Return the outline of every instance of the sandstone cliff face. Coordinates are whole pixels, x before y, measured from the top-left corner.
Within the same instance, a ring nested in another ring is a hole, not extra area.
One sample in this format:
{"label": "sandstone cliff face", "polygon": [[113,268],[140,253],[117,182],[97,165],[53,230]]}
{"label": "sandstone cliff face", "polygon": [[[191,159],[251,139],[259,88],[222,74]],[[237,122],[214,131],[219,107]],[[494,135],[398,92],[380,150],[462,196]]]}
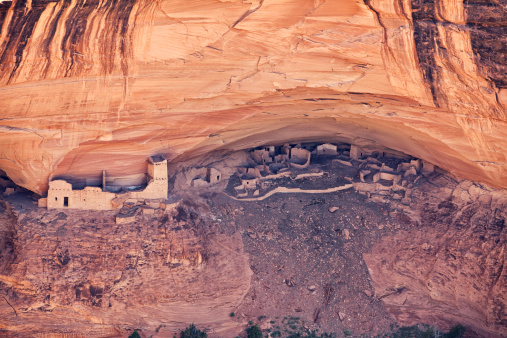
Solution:
{"label": "sandstone cliff face", "polygon": [[15,210],[2,200],[0,206],[1,235],[0,275],[3,297],[0,307],[1,318],[0,329],[3,336],[33,336],[51,334],[55,337],[72,336],[112,337],[125,336],[135,328],[147,327],[158,332],[161,337],[172,337],[171,330],[180,329],[191,323],[213,325],[215,335],[222,336],[221,332],[237,325],[230,320],[229,314],[242,300],[250,286],[251,271],[239,236],[214,233],[207,209],[187,201],[180,204],[175,211],[150,217],[136,215],[136,224],[118,225],[114,223],[114,213],[78,211],[66,214],[58,211],[41,212],[27,206],[22,210]]}
{"label": "sandstone cliff face", "polygon": [[216,149],[232,149],[291,140],[341,140],[359,144],[384,145],[427,160],[461,176],[507,188],[506,155],[507,147],[505,54],[506,34],[504,3],[494,1],[408,0],[393,1],[257,0],[204,0],[46,1],[14,0],[0,3],[0,100],[1,104],[0,167],[18,184],[38,193],[46,192],[48,179],[62,176],[74,180],[98,177],[102,169],[126,183],[137,183],[145,170],[146,155],[161,153],[175,161]]}
{"label": "sandstone cliff face", "polygon": [[440,327],[449,328],[458,322],[469,327],[469,334],[473,336],[496,337],[504,337],[507,333],[507,310],[505,306],[507,298],[507,278],[505,266],[507,255],[505,248],[507,238],[505,228],[507,198],[502,194],[487,191],[469,181],[454,183],[445,182],[446,188],[438,188],[438,180],[413,190],[411,196],[415,218],[413,227],[407,231],[400,231],[391,236],[387,236],[373,248],[372,252],[364,255],[375,289],[376,294],[401,324],[412,325],[421,321]]}

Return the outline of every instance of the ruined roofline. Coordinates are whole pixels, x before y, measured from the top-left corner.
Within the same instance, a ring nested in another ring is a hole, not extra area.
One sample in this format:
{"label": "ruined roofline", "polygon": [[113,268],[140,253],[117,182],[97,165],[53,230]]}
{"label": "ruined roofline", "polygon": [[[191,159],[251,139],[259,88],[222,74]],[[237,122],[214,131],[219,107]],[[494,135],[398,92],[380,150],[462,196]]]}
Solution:
{"label": "ruined roofline", "polygon": [[156,155],[148,157],[148,161],[153,164],[161,164],[167,161],[163,155]]}

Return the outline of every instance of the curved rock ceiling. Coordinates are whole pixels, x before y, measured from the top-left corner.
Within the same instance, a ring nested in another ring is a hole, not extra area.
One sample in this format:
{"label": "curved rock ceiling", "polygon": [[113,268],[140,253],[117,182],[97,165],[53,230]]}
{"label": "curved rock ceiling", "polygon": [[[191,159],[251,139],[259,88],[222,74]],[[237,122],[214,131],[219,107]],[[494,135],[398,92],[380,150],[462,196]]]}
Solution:
{"label": "curved rock ceiling", "polygon": [[145,158],[158,152],[175,161],[219,149],[235,149],[294,140],[342,141],[371,146],[385,146],[428,160],[457,175],[503,188],[507,188],[507,127],[506,120],[507,90],[507,12],[505,0],[367,0],[363,1],[295,0],[122,0],[93,0],[51,1],[14,0],[0,2],[0,167],[18,184],[42,195],[47,189],[47,182],[51,177],[93,178],[106,168],[108,175],[135,181],[145,170]]}

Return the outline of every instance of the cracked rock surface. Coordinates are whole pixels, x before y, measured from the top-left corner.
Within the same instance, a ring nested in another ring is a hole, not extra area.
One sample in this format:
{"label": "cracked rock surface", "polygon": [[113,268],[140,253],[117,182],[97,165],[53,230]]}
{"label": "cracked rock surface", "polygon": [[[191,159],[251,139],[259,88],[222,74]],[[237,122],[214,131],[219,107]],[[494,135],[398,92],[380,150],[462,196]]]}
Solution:
{"label": "cracked rock surface", "polygon": [[454,1],[448,0],[362,1],[296,0],[232,1],[210,0],[35,1],[16,0],[0,2],[0,167],[17,184],[40,194],[46,193],[49,178],[64,177],[77,183],[99,177],[102,170],[107,170],[109,176],[134,185],[141,180],[146,169],[144,160],[148,154],[163,154],[174,163],[213,150],[236,150],[269,143],[281,144],[289,140],[340,141],[362,145],[380,144],[426,160],[462,177],[500,187],[507,187],[506,87],[505,66],[506,9],[501,1]]}

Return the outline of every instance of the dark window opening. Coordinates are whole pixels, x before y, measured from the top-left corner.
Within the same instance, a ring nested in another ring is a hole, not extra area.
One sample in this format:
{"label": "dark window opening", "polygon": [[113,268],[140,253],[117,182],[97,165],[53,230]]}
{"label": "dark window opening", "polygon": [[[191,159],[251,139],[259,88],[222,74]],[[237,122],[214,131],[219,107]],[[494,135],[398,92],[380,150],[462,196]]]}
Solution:
{"label": "dark window opening", "polygon": [[64,207],[68,207],[68,197],[64,197]]}
{"label": "dark window opening", "polygon": [[220,180],[220,176],[217,176],[217,181]]}
{"label": "dark window opening", "polygon": [[58,201],[57,197],[55,197],[55,201]]}

